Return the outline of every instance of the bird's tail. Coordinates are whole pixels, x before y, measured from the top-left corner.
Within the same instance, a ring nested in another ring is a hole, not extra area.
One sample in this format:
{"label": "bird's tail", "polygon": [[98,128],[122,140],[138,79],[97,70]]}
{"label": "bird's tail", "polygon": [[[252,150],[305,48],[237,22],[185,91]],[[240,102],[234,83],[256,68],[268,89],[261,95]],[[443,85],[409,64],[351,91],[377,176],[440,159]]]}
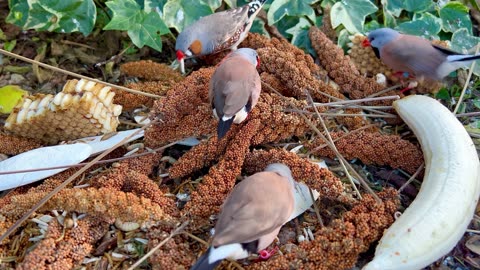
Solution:
{"label": "bird's tail", "polygon": [[228,131],[233,123],[234,117],[229,118],[231,119],[225,120],[223,118],[223,117],[219,119],[217,130],[218,139],[220,140],[221,138],[225,136],[225,135]]}
{"label": "bird's tail", "polygon": [[249,6],[248,15],[249,18],[253,17],[257,16],[256,15],[260,10],[267,0],[255,0],[251,2],[247,5]]}
{"label": "bird's tail", "polygon": [[212,251],[212,247],[210,247],[205,254],[202,255],[197,261],[190,269],[191,270],[213,270],[219,263],[220,265],[221,260],[216,261],[211,264],[209,262],[209,256]]}
{"label": "bird's tail", "polygon": [[480,59],[480,54],[476,55],[451,55],[447,56],[447,61],[450,62],[469,62],[474,61]]}

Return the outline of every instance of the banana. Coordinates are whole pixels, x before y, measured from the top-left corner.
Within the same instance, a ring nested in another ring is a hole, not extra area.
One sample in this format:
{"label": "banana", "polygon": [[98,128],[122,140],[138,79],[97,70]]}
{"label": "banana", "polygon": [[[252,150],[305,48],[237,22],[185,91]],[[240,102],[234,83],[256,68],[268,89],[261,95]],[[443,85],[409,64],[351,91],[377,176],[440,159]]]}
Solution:
{"label": "banana", "polygon": [[405,211],[384,234],[377,246],[373,260],[365,266],[362,270],[409,270],[420,269],[434,262],[454,248],[465,232],[473,216],[480,193],[480,168],[479,159],[474,145],[470,137],[462,125],[450,111],[439,102],[429,97],[418,95],[413,95],[394,102],[393,106],[400,116],[414,132],[421,145],[425,161],[425,176],[420,190],[416,198]]}

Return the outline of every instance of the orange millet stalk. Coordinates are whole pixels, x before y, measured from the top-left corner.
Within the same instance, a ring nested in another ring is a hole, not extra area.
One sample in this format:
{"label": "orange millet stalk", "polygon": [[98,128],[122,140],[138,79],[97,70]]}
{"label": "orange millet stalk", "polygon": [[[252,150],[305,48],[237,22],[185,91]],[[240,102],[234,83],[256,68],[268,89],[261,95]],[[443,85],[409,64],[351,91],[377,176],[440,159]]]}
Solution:
{"label": "orange millet stalk", "polygon": [[25,152],[41,147],[42,143],[34,139],[25,138],[21,137],[10,135],[0,132],[0,153],[8,155],[17,155],[21,153]]}
{"label": "orange millet stalk", "polygon": [[[383,90],[385,88],[376,82],[376,81],[370,78],[366,78],[362,76],[348,56],[345,56],[343,50],[335,44],[323,33],[316,27],[311,27],[309,31],[309,36],[312,41],[312,45],[316,52],[322,66],[328,71],[328,75],[339,85],[344,94],[348,94],[351,99],[360,99]],[[393,95],[400,94],[392,90],[382,95]],[[382,104],[392,104],[391,100],[380,102]]]}
{"label": "orange millet stalk", "polygon": [[[404,139],[397,135],[386,135],[377,133],[363,132],[358,132],[353,135],[345,137],[335,142],[337,149],[345,158],[350,160],[356,158],[360,159],[364,164],[369,165],[375,164],[381,166],[387,165],[393,168],[399,168],[403,169],[412,175],[423,162],[423,154],[420,147]],[[332,150],[323,145],[326,142],[318,138],[304,146],[308,148],[315,154],[332,158],[336,157]],[[334,140],[346,134],[342,132],[332,132],[331,135]],[[321,145],[323,148],[316,148]]]}

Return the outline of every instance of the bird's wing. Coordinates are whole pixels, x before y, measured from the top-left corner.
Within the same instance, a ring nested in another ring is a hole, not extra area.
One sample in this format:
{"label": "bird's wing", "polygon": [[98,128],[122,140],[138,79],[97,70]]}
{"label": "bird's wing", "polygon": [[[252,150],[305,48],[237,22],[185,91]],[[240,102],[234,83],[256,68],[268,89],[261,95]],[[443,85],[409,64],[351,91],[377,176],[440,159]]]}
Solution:
{"label": "bird's wing", "polygon": [[247,104],[251,98],[253,91],[256,90],[257,77],[259,77],[258,73],[253,65],[246,60],[239,58],[232,59],[226,61],[218,67],[211,79],[209,95],[213,105],[217,111],[217,115],[221,116],[225,115],[229,117],[233,116]]}
{"label": "bird's wing", "polygon": [[437,76],[436,71],[439,66],[445,61],[446,55],[440,50],[433,47],[431,43],[427,40],[419,37],[403,35],[401,37],[389,44],[384,46],[381,51],[381,58],[387,65],[398,71],[406,71],[412,73],[416,76],[424,76],[434,78]]}
{"label": "bird's wing", "polygon": [[[238,39],[248,20],[248,5],[245,6],[216,13],[204,18],[201,23],[204,30],[204,34],[209,36],[211,44],[206,45],[212,49],[218,52],[219,48],[216,48],[223,45],[233,38],[234,40],[236,35],[238,35]],[[224,46],[228,47],[227,45]]]}
{"label": "bird's wing", "polygon": [[215,233],[212,245],[217,246],[234,243],[247,243],[256,240],[280,227],[287,221],[293,210],[294,205],[293,188],[288,180],[273,172],[262,172],[245,179],[236,186],[225,202],[215,228]]}

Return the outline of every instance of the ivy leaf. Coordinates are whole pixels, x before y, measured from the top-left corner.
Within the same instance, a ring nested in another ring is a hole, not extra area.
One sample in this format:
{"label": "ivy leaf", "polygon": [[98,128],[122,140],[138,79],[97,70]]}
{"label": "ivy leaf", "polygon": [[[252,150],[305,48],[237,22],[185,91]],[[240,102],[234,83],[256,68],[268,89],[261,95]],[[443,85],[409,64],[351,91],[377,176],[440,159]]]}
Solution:
{"label": "ivy leaf", "polygon": [[308,35],[309,30],[311,26],[311,23],[305,18],[301,17],[298,23],[293,27],[285,31],[288,33],[292,35],[291,43],[296,46],[313,55],[317,55],[312,47],[310,39]]}
{"label": "ivy leaf", "polygon": [[289,39],[291,38],[291,35],[287,32],[286,31],[291,28],[295,26],[299,21],[300,18],[299,17],[289,16],[284,16],[283,18],[276,23],[275,24],[281,35]]}
{"label": "ivy leaf", "polygon": [[365,19],[367,15],[374,13],[379,9],[369,0],[342,0],[342,1],[335,3],[330,12],[330,15],[333,28],[337,28],[341,23],[350,33],[356,33],[363,32],[363,28]]}
{"label": "ivy leaf", "polygon": [[441,19],[429,13],[424,13],[420,14],[415,14],[412,21],[401,23],[396,29],[406,34],[421,36],[429,39],[434,38],[438,39],[438,33],[440,32],[442,24],[441,23]]}
{"label": "ivy leaf", "polygon": [[144,0],[144,5],[143,10],[148,13],[154,11],[160,12],[159,16],[160,15],[162,18],[163,14],[162,15],[163,8],[164,6],[167,1],[168,0]]}
{"label": "ivy leaf", "polygon": [[147,45],[160,52],[162,48],[162,42],[160,36],[169,33],[170,31],[163,21],[158,13],[154,11],[147,13],[133,0],[116,0],[106,2],[106,5],[112,10],[113,14],[112,20],[104,27],[104,30],[126,30],[133,43],[140,48]]}
{"label": "ivy leaf", "polygon": [[404,7],[403,2],[405,1],[401,0],[382,0],[382,4],[384,7],[384,11],[386,10],[387,12],[396,17],[399,17]]}
{"label": "ivy leaf", "polygon": [[132,41],[137,47],[142,48],[145,44],[158,51],[162,51],[162,43],[161,36],[170,32],[167,26],[163,22],[158,13],[154,12],[150,12],[144,16],[142,22],[136,24],[127,32]]}
{"label": "ivy leaf", "polygon": [[213,12],[221,6],[222,2],[222,0],[202,0],[202,2],[203,2],[209,6],[211,8],[212,12]]}
{"label": "ivy leaf", "polygon": [[237,6],[237,0],[225,0],[225,3],[231,8],[236,8]]}
{"label": "ivy leaf", "polygon": [[[480,42],[480,38],[470,35],[467,29],[465,27],[454,32],[451,39],[452,49],[461,53],[467,52],[472,54],[475,53],[475,46],[477,46]],[[480,76],[480,65],[477,60],[477,62],[474,68],[474,73],[478,76]]]}
{"label": "ivy leaf", "polygon": [[307,16],[311,21],[315,21],[315,14],[314,10],[310,5],[315,3],[320,0],[304,0],[300,1],[280,0],[274,0],[269,9],[267,14],[268,20],[269,25],[273,25],[279,21],[285,16],[293,16],[298,17]]}
{"label": "ivy leaf", "polygon": [[119,0],[117,1],[110,1],[106,2],[107,7],[111,10],[113,14],[112,19],[102,30],[121,30],[125,31],[130,29],[132,24],[141,21],[142,13],[141,7],[133,0]]}
{"label": "ivy leaf", "polygon": [[440,9],[439,14],[442,21],[442,29],[446,32],[452,32],[452,33],[461,28],[466,28],[471,35],[472,33],[472,23],[470,19],[469,10],[466,6],[459,2],[452,1],[448,3]]}
{"label": "ivy leaf", "polygon": [[175,28],[178,32],[182,32],[182,31],[186,26],[190,25],[202,17],[212,14],[213,12],[210,6],[202,1],[180,0],[169,0],[165,5],[163,10],[164,12],[164,17],[166,24],[170,27]]}
{"label": "ivy leaf", "polygon": [[268,32],[265,28],[265,22],[262,20],[258,18],[255,18],[253,22],[251,29],[250,27],[250,32],[253,33],[258,33],[265,36],[270,37],[269,33]]}
{"label": "ivy leaf", "polygon": [[7,22],[15,24],[25,29],[34,29],[40,31],[52,31],[64,33],[69,33],[78,31],[86,36],[92,31],[96,18],[96,8],[93,0],[72,0],[68,1],[44,0],[13,0],[9,1],[10,13],[7,18]]}
{"label": "ivy leaf", "polygon": [[432,9],[434,4],[432,0],[406,0],[402,1],[403,3],[403,9],[408,10],[406,11],[418,13],[427,11]]}

